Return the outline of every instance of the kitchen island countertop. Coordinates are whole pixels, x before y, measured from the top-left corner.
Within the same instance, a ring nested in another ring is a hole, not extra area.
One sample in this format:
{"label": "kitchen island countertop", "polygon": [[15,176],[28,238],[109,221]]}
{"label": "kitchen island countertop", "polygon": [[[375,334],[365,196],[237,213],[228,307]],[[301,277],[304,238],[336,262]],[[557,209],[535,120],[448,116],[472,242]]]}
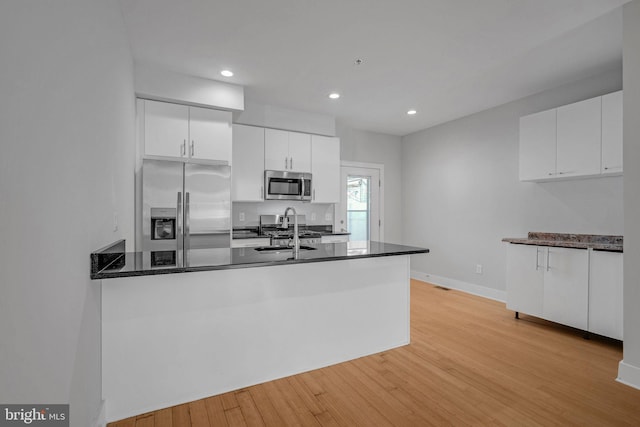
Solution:
{"label": "kitchen island countertop", "polygon": [[[105,279],[214,270],[271,266],[276,265],[308,263],[363,258],[379,257],[428,253],[430,249],[373,241],[359,241],[335,243],[323,243],[304,245],[313,249],[301,250],[299,258],[294,260],[291,249],[260,252],[251,247],[237,248],[192,249],[188,251],[186,262],[179,251],[163,251],[125,252],[122,240],[91,254],[91,279]],[[105,263],[105,253],[109,253]],[[121,249],[114,250],[114,246]]]}

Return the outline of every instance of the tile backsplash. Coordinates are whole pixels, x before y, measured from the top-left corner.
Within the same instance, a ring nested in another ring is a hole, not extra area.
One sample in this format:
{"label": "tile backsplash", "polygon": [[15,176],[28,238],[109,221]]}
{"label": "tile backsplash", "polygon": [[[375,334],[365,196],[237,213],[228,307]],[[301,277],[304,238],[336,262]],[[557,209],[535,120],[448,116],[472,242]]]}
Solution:
{"label": "tile backsplash", "polygon": [[232,207],[232,223],[234,228],[241,227],[259,226],[259,215],[284,214],[287,207],[293,207],[299,215],[306,215],[306,220],[308,225],[333,225],[334,221],[334,204],[323,204],[307,203],[295,201],[266,201],[262,202],[233,202]]}

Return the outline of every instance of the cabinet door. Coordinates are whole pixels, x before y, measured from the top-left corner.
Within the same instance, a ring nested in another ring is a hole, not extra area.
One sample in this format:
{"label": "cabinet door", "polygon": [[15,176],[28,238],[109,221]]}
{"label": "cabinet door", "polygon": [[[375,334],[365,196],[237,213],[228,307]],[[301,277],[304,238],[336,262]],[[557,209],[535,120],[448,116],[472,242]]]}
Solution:
{"label": "cabinet door", "polygon": [[237,125],[233,125],[233,156],[232,179],[232,200],[237,201],[263,201],[264,164],[265,156],[264,150],[265,129],[260,127]]}
{"label": "cabinet door", "polygon": [[313,187],[312,198],[312,202],[319,203],[340,203],[340,142],[339,138],[328,137],[313,135],[311,139],[312,155],[311,153],[312,163],[312,183]]}
{"label": "cabinet door", "polygon": [[526,116],[520,118],[519,167],[519,177],[521,181],[528,181],[546,179],[554,177],[556,172],[556,110],[553,109]]}
{"label": "cabinet door", "polygon": [[264,152],[264,169],[271,170],[289,170],[289,132],[280,130],[270,129],[265,129]]}
{"label": "cabinet door", "polygon": [[297,132],[289,132],[289,170],[300,172],[311,172],[311,135]]}
{"label": "cabinet door", "polygon": [[619,253],[599,251],[592,251],[590,259],[589,300],[588,331],[598,334],[621,340],[623,339],[623,254]]}
{"label": "cabinet door", "polygon": [[230,112],[196,107],[189,107],[190,118],[189,122],[190,132],[189,157],[197,159],[225,161],[231,164],[232,146],[232,129],[231,124],[232,118]]}
{"label": "cabinet door", "polygon": [[623,91],[618,91],[602,97],[602,168],[601,172],[604,174],[618,174],[622,173],[623,167]]}
{"label": "cabinet door", "polygon": [[557,108],[557,177],[586,176],[600,174],[601,166],[601,96],[561,107]]}
{"label": "cabinet door", "polygon": [[576,249],[552,247],[545,247],[544,252],[544,267],[543,317],[548,320],[585,330],[587,329],[588,303],[588,286],[589,254],[586,249]]}
{"label": "cabinet door", "polygon": [[163,156],[170,157],[183,157],[187,155],[187,143],[189,135],[189,109],[187,106],[169,103],[145,100],[144,104],[145,108],[144,121],[144,149],[145,155]]}
{"label": "cabinet door", "polygon": [[507,308],[516,311],[540,317],[543,313],[543,287],[544,272],[542,263],[542,256],[543,248],[531,245],[527,245],[509,244],[507,248]]}

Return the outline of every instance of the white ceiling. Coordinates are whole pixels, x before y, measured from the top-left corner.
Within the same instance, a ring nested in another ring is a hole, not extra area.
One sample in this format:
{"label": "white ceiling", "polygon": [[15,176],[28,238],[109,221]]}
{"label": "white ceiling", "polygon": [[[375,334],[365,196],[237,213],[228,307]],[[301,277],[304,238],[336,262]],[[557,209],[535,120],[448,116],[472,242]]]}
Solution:
{"label": "white ceiling", "polygon": [[[287,108],[335,116],[340,121],[355,128],[397,135],[403,135],[621,66],[622,54],[622,22],[620,6],[629,0],[180,0],[120,0],[135,60],[198,76],[244,85],[247,100]],[[236,76],[224,79],[218,72],[223,69],[232,69]],[[327,95],[334,90],[342,94],[340,100],[330,100]],[[419,113],[408,117],[406,111],[413,108]],[[354,65],[357,58],[364,60],[363,65]]]}

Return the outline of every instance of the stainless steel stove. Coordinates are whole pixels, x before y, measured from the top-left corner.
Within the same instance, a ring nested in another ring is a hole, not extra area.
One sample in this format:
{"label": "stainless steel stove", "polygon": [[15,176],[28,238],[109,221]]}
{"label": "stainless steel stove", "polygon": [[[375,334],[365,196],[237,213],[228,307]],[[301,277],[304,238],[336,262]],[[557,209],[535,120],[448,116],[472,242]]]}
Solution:
{"label": "stainless steel stove", "polygon": [[[259,233],[261,235],[271,237],[271,246],[293,246],[293,220],[287,229],[283,227],[283,223],[284,215],[261,215]],[[315,244],[321,242],[321,233],[306,229],[306,215],[296,215],[298,223],[300,244]]]}

